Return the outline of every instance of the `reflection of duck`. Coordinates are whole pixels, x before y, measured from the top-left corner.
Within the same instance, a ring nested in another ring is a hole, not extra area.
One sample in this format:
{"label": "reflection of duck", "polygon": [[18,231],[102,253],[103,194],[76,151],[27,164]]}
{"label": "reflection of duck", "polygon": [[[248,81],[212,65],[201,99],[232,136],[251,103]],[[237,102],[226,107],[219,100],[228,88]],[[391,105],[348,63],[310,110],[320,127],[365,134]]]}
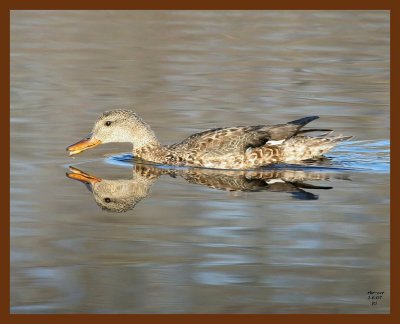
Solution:
{"label": "reflection of duck", "polygon": [[330,189],[333,187],[321,186],[315,186],[303,182],[307,180],[328,180],[330,176],[321,173],[287,170],[238,171],[203,169],[166,169],[151,165],[139,164],[135,164],[133,170],[133,179],[128,179],[110,180],[104,179],[85,173],[74,167],[70,167],[70,173],[67,173],[67,177],[85,183],[93,194],[96,202],[99,206],[106,210],[116,212],[123,212],[133,208],[138,202],[149,194],[151,185],[161,174],[167,174],[173,177],[180,176],[191,183],[203,185],[215,189],[221,189],[229,191],[240,191],[251,192],[260,191],[283,192],[291,193],[295,199],[310,200],[318,199],[318,195],[306,191],[303,189]]}
{"label": "reflection of duck", "polygon": [[132,179],[127,179],[109,180],[100,178],[86,173],[74,167],[70,167],[71,173],[66,173],[67,177],[85,183],[87,187],[92,193],[97,204],[105,210],[116,212],[124,212],[135,207],[138,202],[149,194],[151,185],[161,175],[162,171],[161,169],[152,170],[138,167],[134,168],[133,177]]}
{"label": "reflection of duck", "polygon": [[103,143],[116,142],[129,142],[133,144],[133,154],[139,158],[157,163],[181,166],[192,166],[223,169],[251,169],[274,163],[282,162],[284,163],[312,159],[322,155],[331,149],[339,142],[351,138],[347,136],[326,137],[327,133],[316,137],[304,136],[304,134],[314,131],[332,131],[324,129],[317,129],[301,130],[305,125],[319,117],[317,116],[305,117],[285,124],[271,125],[245,126],[219,128],[208,130],[192,135],[180,143],[162,146],[148,124],[133,112],[129,110],[118,109],[103,113],[95,123],[92,133],[87,137],[67,148],[71,155],[77,154],[85,150]]}

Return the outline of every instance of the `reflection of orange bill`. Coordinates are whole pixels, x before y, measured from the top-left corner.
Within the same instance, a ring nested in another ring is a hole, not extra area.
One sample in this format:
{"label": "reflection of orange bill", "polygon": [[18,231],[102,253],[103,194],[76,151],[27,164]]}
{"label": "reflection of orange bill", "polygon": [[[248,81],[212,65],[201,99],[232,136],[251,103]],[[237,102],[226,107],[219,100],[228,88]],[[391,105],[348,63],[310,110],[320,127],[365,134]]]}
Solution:
{"label": "reflection of orange bill", "polygon": [[94,138],[90,135],[89,136],[67,147],[66,150],[69,151],[69,155],[71,156],[79,153],[83,151],[101,144],[101,141]]}
{"label": "reflection of orange bill", "polygon": [[88,174],[76,168],[72,167],[71,167],[68,169],[72,172],[66,174],[68,178],[76,180],[93,185],[95,183],[102,181],[102,179],[96,177]]}

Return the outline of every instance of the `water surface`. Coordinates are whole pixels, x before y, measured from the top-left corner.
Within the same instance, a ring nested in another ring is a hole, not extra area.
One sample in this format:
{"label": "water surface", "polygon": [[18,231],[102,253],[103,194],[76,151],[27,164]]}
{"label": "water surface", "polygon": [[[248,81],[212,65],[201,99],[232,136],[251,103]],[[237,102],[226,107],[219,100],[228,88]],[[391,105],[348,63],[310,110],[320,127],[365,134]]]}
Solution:
{"label": "water surface", "polygon": [[[389,218],[389,12],[286,11],[282,12],[222,11],[12,11],[11,20],[11,313],[388,313],[390,301],[389,270],[390,225]],[[220,126],[282,123],[308,115],[320,115],[312,125],[355,137],[330,152],[326,160],[299,166],[279,165],[254,173],[178,170],[163,166],[145,166],[131,159],[129,144],[107,144],[71,158],[66,155],[65,147],[86,135],[101,112],[110,108],[130,106],[149,123],[163,143],[174,143],[197,131]],[[124,193],[125,205],[112,209],[96,200],[96,191],[66,177],[71,168],[108,181],[114,193]],[[372,305],[368,291],[384,291],[383,298]]]}

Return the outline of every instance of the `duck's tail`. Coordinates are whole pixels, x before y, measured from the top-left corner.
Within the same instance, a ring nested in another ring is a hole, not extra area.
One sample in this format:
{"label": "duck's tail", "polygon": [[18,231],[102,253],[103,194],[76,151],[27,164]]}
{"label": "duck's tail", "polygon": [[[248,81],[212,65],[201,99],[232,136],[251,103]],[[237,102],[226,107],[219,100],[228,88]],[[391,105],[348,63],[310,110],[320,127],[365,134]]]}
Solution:
{"label": "duck's tail", "polygon": [[[331,133],[330,131],[329,133],[323,134],[317,137],[301,136],[296,136],[291,138],[283,143],[281,148],[282,150],[283,161],[285,162],[306,160],[311,159],[317,158],[321,156],[326,153],[334,147],[340,142],[348,140],[352,138],[352,136],[345,136],[341,135],[335,136],[325,136]],[[315,131],[314,129],[309,131]]]}
{"label": "duck's tail", "polygon": [[302,130],[303,127],[314,120],[319,118],[319,116],[309,116],[303,118],[292,121],[285,124],[280,124],[272,126],[267,126],[266,132],[268,133],[270,141],[279,141],[286,140],[298,134],[316,131],[332,131],[327,129],[314,129]]}
{"label": "duck's tail", "polygon": [[302,127],[314,120],[319,118],[319,116],[310,116],[302,118],[289,122],[287,123],[289,124],[296,125]]}

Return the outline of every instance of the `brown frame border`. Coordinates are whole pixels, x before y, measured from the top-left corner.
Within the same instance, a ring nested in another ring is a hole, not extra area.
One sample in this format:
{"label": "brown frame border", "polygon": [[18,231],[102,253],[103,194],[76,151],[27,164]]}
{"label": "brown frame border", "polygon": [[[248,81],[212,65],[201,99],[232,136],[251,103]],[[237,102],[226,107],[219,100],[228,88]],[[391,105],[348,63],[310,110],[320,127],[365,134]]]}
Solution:
{"label": "brown frame border", "polygon": [[[393,161],[397,160],[399,135],[399,129],[395,123],[399,118],[399,111],[391,107],[399,107],[399,66],[398,62],[399,52],[399,11],[396,5],[397,0],[335,0],[324,1],[318,0],[284,0],[272,2],[264,2],[260,0],[248,0],[244,2],[224,0],[194,0],[185,2],[174,0],[167,1],[155,0],[151,2],[141,2],[125,0],[115,0],[110,3],[104,0],[92,1],[88,0],[84,1],[62,0],[55,1],[47,0],[2,0],[0,4],[0,19],[2,47],[0,51],[1,55],[1,93],[0,98],[4,120],[10,117],[10,10],[41,10],[58,9],[71,10],[86,9],[109,10],[113,9],[150,10],[159,9],[184,10],[223,10],[250,10],[254,9],[263,10],[279,9],[284,10],[321,10],[390,10],[390,31],[391,35],[390,62],[391,73],[390,80],[391,117],[390,121],[391,131],[391,198],[397,196],[397,187],[392,179],[398,179],[399,171],[393,165]],[[284,322],[303,321],[309,323],[332,323],[339,320],[352,322],[357,321],[364,323],[380,322],[384,321],[399,322],[399,303],[398,294],[400,290],[398,276],[394,275],[399,272],[399,236],[396,235],[399,229],[399,222],[395,215],[398,210],[398,201],[391,199],[391,230],[391,301],[390,306],[391,314],[340,315],[336,314],[316,315],[272,315],[268,314],[208,315],[189,314],[181,315],[145,315],[141,314],[123,315],[101,315],[97,314],[67,315],[30,315],[10,314],[10,284],[9,280],[10,272],[10,190],[10,176],[8,172],[1,183],[1,193],[7,203],[2,206],[3,211],[1,219],[0,249],[2,262],[1,273],[0,319],[2,323],[20,323],[28,321],[36,322],[65,323],[72,321],[86,322],[92,320],[98,322],[107,322],[111,320],[126,322],[134,320],[147,321],[199,322],[204,321],[225,322],[246,321],[259,322],[269,320],[280,323]],[[0,159],[1,169],[10,171],[10,122],[0,129],[1,133],[2,146],[8,154],[8,158]]]}

